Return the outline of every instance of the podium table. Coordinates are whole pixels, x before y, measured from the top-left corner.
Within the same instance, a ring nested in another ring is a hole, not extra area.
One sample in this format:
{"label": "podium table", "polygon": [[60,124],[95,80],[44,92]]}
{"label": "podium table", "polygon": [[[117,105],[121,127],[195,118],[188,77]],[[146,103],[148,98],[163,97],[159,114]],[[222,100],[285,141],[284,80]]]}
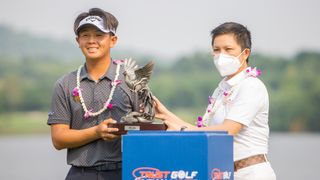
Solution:
{"label": "podium table", "polygon": [[122,136],[123,167],[122,178],[125,180],[160,180],[183,179],[205,180],[209,179],[220,180],[233,180],[233,173],[234,169],[233,162],[233,137],[224,132],[219,131],[215,132],[206,132],[170,131],[129,131],[127,135]]}

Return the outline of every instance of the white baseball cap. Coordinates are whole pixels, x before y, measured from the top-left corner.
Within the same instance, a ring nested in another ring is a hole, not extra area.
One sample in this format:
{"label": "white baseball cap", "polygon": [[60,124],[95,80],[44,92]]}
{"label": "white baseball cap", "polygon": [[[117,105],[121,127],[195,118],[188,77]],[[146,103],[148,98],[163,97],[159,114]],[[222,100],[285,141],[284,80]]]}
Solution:
{"label": "white baseball cap", "polygon": [[101,31],[105,33],[113,32],[111,33],[116,34],[114,29],[105,28],[104,24],[104,20],[101,17],[97,16],[89,16],[87,17],[80,21],[80,22],[76,30],[77,35],[80,32],[78,32],[82,26],[87,25],[92,25],[96,27]]}

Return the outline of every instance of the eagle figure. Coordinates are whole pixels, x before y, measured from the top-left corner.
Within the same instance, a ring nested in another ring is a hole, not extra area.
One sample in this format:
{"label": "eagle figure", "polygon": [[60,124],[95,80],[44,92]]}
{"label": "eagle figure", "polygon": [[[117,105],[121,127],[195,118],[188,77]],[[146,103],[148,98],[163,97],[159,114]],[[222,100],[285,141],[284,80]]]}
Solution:
{"label": "eagle figure", "polygon": [[153,61],[148,62],[146,65],[141,68],[139,68],[135,61],[130,58],[124,62],[124,78],[125,82],[129,88],[135,95],[135,99],[138,106],[138,112],[136,111],[131,112],[125,116],[121,118],[121,122],[132,123],[140,122],[143,123],[152,123],[155,115],[154,102],[153,96],[147,84],[149,81],[153,71],[154,65]]}

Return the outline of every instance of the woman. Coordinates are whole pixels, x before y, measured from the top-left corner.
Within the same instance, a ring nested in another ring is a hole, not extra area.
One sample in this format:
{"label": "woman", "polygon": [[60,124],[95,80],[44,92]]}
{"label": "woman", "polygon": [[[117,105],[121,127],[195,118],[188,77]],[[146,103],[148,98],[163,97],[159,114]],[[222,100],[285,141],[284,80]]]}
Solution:
{"label": "woman", "polygon": [[212,38],[213,57],[213,61],[218,71],[223,78],[211,96],[209,96],[209,104],[203,117],[198,119],[198,125],[194,126],[184,121],[165,108],[160,101],[156,99],[156,117],[163,120],[167,125],[169,130],[191,130],[189,131],[199,130],[210,131],[223,130],[234,136],[234,151],[235,171],[234,178],[237,180],[272,180],[277,178],[266,156],[268,151],[268,140],[269,136],[268,115],[269,106],[268,93],[264,84],[257,77],[261,72],[255,68],[248,67],[248,63],[251,50],[251,36],[249,30],[241,24],[230,22],[221,25],[212,30],[211,34]]}

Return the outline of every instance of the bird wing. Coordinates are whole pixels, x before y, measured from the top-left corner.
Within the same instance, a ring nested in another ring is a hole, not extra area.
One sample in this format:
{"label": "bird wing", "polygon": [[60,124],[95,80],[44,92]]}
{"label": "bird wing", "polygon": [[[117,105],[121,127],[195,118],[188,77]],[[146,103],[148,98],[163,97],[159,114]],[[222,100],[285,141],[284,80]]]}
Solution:
{"label": "bird wing", "polygon": [[137,66],[135,61],[130,58],[129,59],[125,61],[124,66],[124,70],[126,75],[130,77],[130,79],[135,79],[135,72],[138,68],[138,66]]}
{"label": "bird wing", "polygon": [[136,78],[139,82],[141,79],[145,79],[147,82],[144,83],[146,83],[149,81],[153,71],[154,66],[154,62],[152,61],[149,62],[143,67],[136,70],[135,69],[135,74],[137,78]]}

